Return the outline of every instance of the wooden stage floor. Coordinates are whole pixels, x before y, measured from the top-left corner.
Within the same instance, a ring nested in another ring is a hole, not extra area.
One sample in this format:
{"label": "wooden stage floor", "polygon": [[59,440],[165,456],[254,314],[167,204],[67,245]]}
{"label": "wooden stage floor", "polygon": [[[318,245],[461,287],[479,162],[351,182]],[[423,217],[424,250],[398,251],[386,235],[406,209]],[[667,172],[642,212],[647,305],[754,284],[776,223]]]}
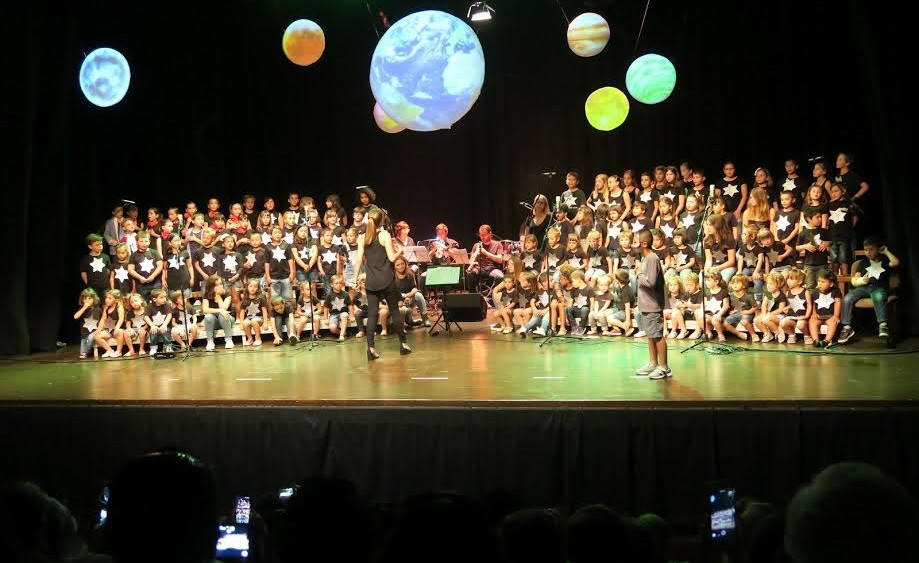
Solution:
{"label": "wooden stage floor", "polygon": [[[275,348],[268,344],[257,350],[240,346],[228,351],[219,346],[217,352],[193,351],[187,359],[77,360],[75,347],[27,358],[0,360],[0,403],[269,405],[442,406],[650,406],[655,403],[676,405],[745,404],[861,404],[872,401],[911,403],[919,398],[919,380],[916,376],[916,353],[886,353],[877,339],[871,338],[826,352],[797,345],[745,345],[730,355],[714,355],[699,348],[680,354],[691,342],[670,341],[670,361],[675,377],[671,380],[654,382],[631,374],[648,358],[645,341],[631,338],[553,339],[540,349],[540,339],[490,333],[485,323],[466,323],[462,333],[432,336],[419,328],[408,335],[414,354],[399,357],[395,337],[378,338],[381,360],[367,363],[364,340],[351,338],[342,344],[327,339],[311,351],[307,343]],[[912,349],[917,342],[909,341],[901,348]]]}

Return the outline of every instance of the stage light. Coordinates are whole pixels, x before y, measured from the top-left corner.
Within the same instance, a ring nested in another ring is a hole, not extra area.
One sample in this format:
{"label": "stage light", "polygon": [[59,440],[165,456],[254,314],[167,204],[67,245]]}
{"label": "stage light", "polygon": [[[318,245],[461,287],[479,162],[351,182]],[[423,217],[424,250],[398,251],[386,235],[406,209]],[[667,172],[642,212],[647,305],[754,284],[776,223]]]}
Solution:
{"label": "stage light", "polygon": [[629,110],[629,104],[628,99],[622,91],[613,87],[604,87],[593,92],[588,98],[585,104],[585,114],[590,125],[596,129],[603,131],[609,131],[618,127],[626,120]]}
{"label": "stage light", "polygon": [[467,19],[473,22],[484,21],[492,20],[492,14],[494,10],[484,2],[479,1],[471,4],[467,13]]}
{"label": "stage light", "polygon": [[610,37],[610,27],[603,17],[595,13],[588,12],[580,15],[570,22],[567,32],[567,40],[570,50],[575,54],[582,57],[589,57],[599,54],[606,46]]}
{"label": "stage light", "polygon": [[109,107],[118,103],[124,98],[129,87],[131,75],[128,63],[124,56],[115,49],[107,48],[99,48],[91,52],[83,61],[78,76],[81,89],[88,101],[100,107]]}
{"label": "stage light", "polygon": [[288,59],[293,63],[300,66],[307,66],[316,62],[324,52],[325,44],[324,32],[319,25],[310,20],[302,19],[292,22],[286,29],[282,38],[282,49]]}
{"label": "stage light", "polygon": [[655,104],[666,100],[674,90],[676,79],[676,73],[674,65],[665,57],[655,54],[646,54],[636,59],[629,67],[626,74],[626,86],[629,92],[637,101],[647,104]]}
{"label": "stage light", "polygon": [[415,131],[430,131],[449,128],[469,111],[479,97],[484,80],[485,62],[481,45],[474,31],[463,21],[449,14],[438,11],[422,11],[404,17],[387,30],[377,45],[370,64],[369,80],[374,97],[387,115],[402,126]]}
{"label": "stage light", "polygon": [[381,130],[387,133],[397,133],[405,130],[405,127],[401,125],[387,115],[380,105],[376,103],[373,109],[373,116],[376,123]]}

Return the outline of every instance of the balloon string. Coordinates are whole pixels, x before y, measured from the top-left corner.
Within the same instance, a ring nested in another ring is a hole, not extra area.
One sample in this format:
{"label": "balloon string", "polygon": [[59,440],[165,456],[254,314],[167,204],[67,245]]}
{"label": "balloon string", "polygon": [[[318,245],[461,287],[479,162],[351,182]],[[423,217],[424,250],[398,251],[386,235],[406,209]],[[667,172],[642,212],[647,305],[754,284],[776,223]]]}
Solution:
{"label": "balloon string", "polygon": [[556,0],[558,6],[563,15],[563,16],[566,20],[566,23],[570,24],[570,21],[565,11],[560,2],[560,0]]}
{"label": "balloon string", "polygon": [[633,57],[637,53],[637,49],[646,19],[650,4],[650,0],[647,0],[646,6],[640,27],[633,50]]}
{"label": "balloon string", "polygon": [[371,19],[371,24],[376,35],[379,41],[380,37],[379,30],[378,30],[374,20],[374,14],[370,4],[369,0],[367,0],[365,3],[366,6]]}

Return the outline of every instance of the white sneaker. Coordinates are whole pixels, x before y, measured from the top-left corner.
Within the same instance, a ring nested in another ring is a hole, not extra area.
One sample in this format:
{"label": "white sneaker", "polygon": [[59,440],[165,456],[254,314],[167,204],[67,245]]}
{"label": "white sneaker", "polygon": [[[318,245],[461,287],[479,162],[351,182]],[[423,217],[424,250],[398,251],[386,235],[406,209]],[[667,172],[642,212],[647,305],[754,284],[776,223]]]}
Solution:
{"label": "white sneaker", "polygon": [[153,355],[157,354],[158,350],[158,345],[151,345],[149,354],[152,355]]}
{"label": "white sneaker", "polygon": [[171,344],[167,344],[165,348],[165,352],[169,353],[173,353],[173,348]]}
{"label": "white sneaker", "polygon": [[206,345],[206,351],[210,352],[215,350],[215,345],[213,341],[208,341]]}
{"label": "white sneaker", "polygon": [[493,332],[500,332],[503,330],[501,326],[498,324],[493,324],[492,326],[491,324],[490,330]]}
{"label": "white sneaker", "polygon": [[526,333],[527,332],[525,327],[521,327],[517,332],[521,335],[525,335]]}
{"label": "white sneaker", "polygon": [[256,339],[253,343],[254,346],[258,347],[262,345],[262,340],[260,339]]}
{"label": "white sneaker", "polygon": [[786,334],[783,329],[779,327],[779,329],[775,332],[776,338],[779,343],[784,343],[786,340]]}
{"label": "white sneaker", "polygon": [[501,330],[502,334],[510,334],[513,332],[513,328],[509,327],[505,327],[502,331]]}
{"label": "white sneaker", "polygon": [[539,327],[538,327],[533,330],[533,334],[539,336],[547,336],[544,330],[541,326]]}
{"label": "white sneaker", "polygon": [[106,352],[100,357],[105,358],[110,358],[119,357],[120,355],[113,350],[111,350]]}
{"label": "white sneaker", "polygon": [[225,343],[225,349],[232,349],[235,347],[233,342],[231,339],[227,339]]}
{"label": "white sneaker", "polygon": [[636,338],[642,338],[646,336],[646,332],[644,331],[639,331],[633,334],[633,336]]}
{"label": "white sneaker", "polygon": [[251,343],[249,339],[244,337],[242,340],[242,346],[246,347],[251,345]]}

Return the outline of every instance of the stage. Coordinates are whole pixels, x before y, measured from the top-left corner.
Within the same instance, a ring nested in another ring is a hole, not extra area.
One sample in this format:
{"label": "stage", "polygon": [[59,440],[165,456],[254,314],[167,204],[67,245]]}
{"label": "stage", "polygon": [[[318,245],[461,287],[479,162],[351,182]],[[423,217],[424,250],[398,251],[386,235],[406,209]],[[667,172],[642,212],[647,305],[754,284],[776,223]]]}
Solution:
{"label": "stage", "polygon": [[868,459],[901,478],[915,492],[919,487],[919,382],[915,378],[916,353],[887,353],[873,336],[826,353],[796,345],[745,345],[729,355],[711,355],[701,347],[681,354],[692,342],[671,341],[672,380],[654,381],[631,375],[647,358],[646,341],[631,338],[553,339],[540,348],[541,339],[491,334],[484,323],[465,323],[461,333],[432,336],[418,328],[408,336],[415,353],[399,357],[394,336],[378,339],[382,359],[368,364],[363,339],[323,340],[311,351],[308,343],[290,346],[192,352],[187,359],[77,360],[75,348],[0,362],[0,424],[4,437],[4,476],[31,476],[54,488],[88,492],[125,457],[160,446],[186,447],[216,466],[222,495],[280,487],[310,473],[323,472],[349,476],[372,501],[387,504],[424,489],[450,488],[479,494],[494,490],[512,491],[533,505],[569,508],[596,500],[634,511],[655,510],[678,520],[691,521],[706,482],[726,478],[748,495],[783,500],[822,465],[841,459]]}

